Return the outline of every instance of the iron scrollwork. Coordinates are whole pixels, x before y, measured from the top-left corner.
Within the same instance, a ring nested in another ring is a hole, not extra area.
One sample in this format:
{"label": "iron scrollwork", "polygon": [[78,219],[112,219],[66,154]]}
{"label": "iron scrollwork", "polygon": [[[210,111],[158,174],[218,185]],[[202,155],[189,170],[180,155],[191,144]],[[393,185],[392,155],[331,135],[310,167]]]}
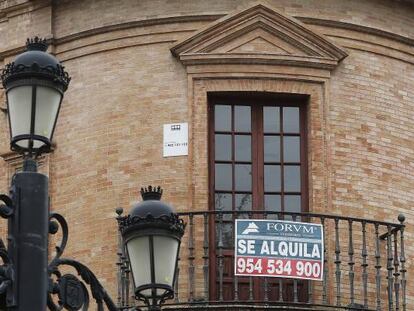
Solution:
{"label": "iron scrollwork", "polygon": [[13,204],[12,199],[8,196],[4,194],[0,194],[0,201],[1,201],[5,204],[0,204],[0,216],[3,218],[9,218],[13,213]]}
{"label": "iron scrollwork", "polygon": [[[12,297],[11,292],[14,278],[13,273],[12,264],[9,257],[7,250],[2,240],[0,238],[0,257],[4,263],[0,268],[0,296],[5,296],[8,301]],[[6,299],[0,299],[0,309],[6,307]]]}
{"label": "iron scrollwork", "polygon": [[[89,310],[89,293],[85,284],[89,285],[92,296],[96,302],[97,307],[97,311],[104,311],[104,304],[109,311],[121,311],[116,306],[93,272],[85,265],[75,260],[67,258],[62,258],[68,239],[69,232],[67,223],[64,217],[57,213],[51,213],[49,219],[49,234],[56,234],[60,228],[62,236],[59,244],[55,246],[56,252],[55,256],[48,266],[49,286],[48,293],[47,305],[50,311],[58,311],[63,310],[76,311],[80,310],[85,311]],[[0,267],[0,296],[5,298],[0,299],[0,310],[6,307],[6,301],[9,302],[12,297],[14,274],[13,264],[9,256],[9,252],[0,238],[0,257],[3,263]],[[3,218],[9,218],[13,213],[13,202],[9,196],[1,194],[0,199],[0,216]],[[59,269],[62,266],[69,266],[75,269],[78,275],[68,274],[62,274]],[[55,294],[58,299],[52,299]]]}
{"label": "iron scrollwork", "polygon": [[[104,305],[111,311],[119,311],[108,294],[92,271],[85,265],[75,260],[66,258],[61,258],[67,243],[68,237],[68,226],[66,221],[63,216],[57,213],[50,213],[49,232],[54,235],[61,227],[62,233],[62,237],[59,245],[56,246],[56,254],[48,266],[48,272],[50,281],[48,297],[48,308],[52,311],[59,311],[65,309],[71,311],[83,310],[84,311],[88,310],[89,304],[89,294],[85,284],[89,285],[92,296],[96,302],[98,311],[104,311]],[[81,279],[72,274],[66,274],[62,275],[58,268],[62,266],[69,266],[75,269]],[[53,298],[53,294],[58,296],[57,302]]]}
{"label": "iron scrollwork", "polygon": [[[13,300],[13,295],[12,295],[14,275],[13,264],[10,259],[9,254],[5,245],[2,239],[0,239],[0,257],[3,263],[0,267],[0,296],[6,297],[6,299],[0,299],[0,308],[4,308],[7,301]],[[12,199],[8,196],[4,194],[0,194],[0,202],[3,202],[5,204],[0,204],[0,216],[6,219],[10,217],[13,213],[13,204]]]}

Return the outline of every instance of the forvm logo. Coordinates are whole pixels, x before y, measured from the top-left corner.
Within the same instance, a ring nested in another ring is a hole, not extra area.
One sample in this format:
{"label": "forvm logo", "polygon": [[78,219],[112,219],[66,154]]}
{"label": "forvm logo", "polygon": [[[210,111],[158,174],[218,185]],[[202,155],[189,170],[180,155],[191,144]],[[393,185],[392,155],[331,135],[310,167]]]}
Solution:
{"label": "forvm logo", "polygon": [[259,228],[254,222],[250,222],[246,228],[242,233],[243,234],[257,233],[259,232]]}

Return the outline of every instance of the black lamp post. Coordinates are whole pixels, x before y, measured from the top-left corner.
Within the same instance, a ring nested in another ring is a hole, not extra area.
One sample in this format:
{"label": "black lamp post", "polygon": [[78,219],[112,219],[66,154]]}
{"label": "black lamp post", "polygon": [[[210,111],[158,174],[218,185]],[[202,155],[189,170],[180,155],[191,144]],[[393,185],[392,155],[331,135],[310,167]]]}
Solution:
{"label": "black lamp post", "polygon": [[64,91],[67,89],[70,79],[56,58],[46,52],[47,46],[46,41],[36,37],[26,42],[26,51],[16,57],[15,61],[7,65],[0,76],[6,91],[11,140],[11,149],[23,154],[24,158],[23,172],[14,175],[10,192],[11,197],[1,196],[1,200],[7,203],[0,208],[0,215],[8,219],[8,247],[7,252],[3,249],[3,260],[5,264],[1,269],[0,274],[4,280],[2,290],[6,295],[6,306],[11,310],[45,310],[48,286],[48,265],[47,260],[49,212],[48,201],[48,179],[45,175],[37,173],[35,158],[42,153],[50,151],[52,137]]}
{"label": "black lamp post", "polygon": [[156,188],[150,187],[141,190],[143,201],[135,206],[131,211],[129,215],[120,220],[120,227],[124,242],[126,246],[133,277],[136,298],[143,301],[149,306],[149,310],[160,310],[160,306],[165,300],[173,298],[174,294],[173,288],[175,281],[175,275],[181,239],[184,233],[185,225],[170,206],[160,201],[162,195],[162,191],[160,187]]}
{"label": "black lamp post", "polygon": [[[51,150],[51,143],[63,96],[70,81],[70,77],[56,58],[46,52],[47,46],[46,41],[36,37],[27,41],[25,52],[17,56],[14,62],[7,64],[0,77],[6,92],[11,141],[11,149],[23,155],[24,160],[23,171],[14,174],[9,196],[0,194],[0,216],[8,219],[8,242],[7,249],[0,238],[0,254],[3,264],[0,268],[0,310],[4,308],[15,311],[44,311],[47,307],[53,311],[65,309],[73,311],[89,309],[89,295],[84,283],[89,283],[92,295],[96,302],[98,311],[103,311],[103,304],[111,311],[127,310],[115,306],[113,302],[91,270],[76,260],[61,258],[68,240],[68,226],[63,216],[49,211],[48,177],[37,172],[36,157]],[[150,310],[158,310],[161,303],[174,296],[173,285],[180,241],[184,231],[184,224],[167,204],[159,202],[162,190],[149,187],[143,194],[144,202],[136,206],[129,216],[121,217],[120,224],[130,259],[136,297],[146,302]],[[56,255],[48,265],[48,233],[55,234],[60,228],[62,232],[62,239],[60,245],[56,247]],[[64,265],[75,268],[84,284],[75,275],[61,273],[58,268]],[[57,302],[51,297],[58,294]]]}

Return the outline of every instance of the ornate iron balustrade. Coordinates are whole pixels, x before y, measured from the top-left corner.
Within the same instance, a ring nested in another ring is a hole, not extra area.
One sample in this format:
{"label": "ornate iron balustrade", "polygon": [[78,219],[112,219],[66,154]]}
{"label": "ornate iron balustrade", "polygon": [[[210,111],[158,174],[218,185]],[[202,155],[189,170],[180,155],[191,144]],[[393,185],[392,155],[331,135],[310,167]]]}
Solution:
{"label": "ornate iron balustrade", "polygon": [[[188,225],[181,247],[180,260],[177,270],[178,277],[175,287],[175,300],[164,306],[165,310],[200,309],[248,310],[273,307],[280,309],[297,310],[407,310],[406,291],[406,260],[404,246],[404,215],[398,217],[399,223],[394,223],[349,217],[322,214],[254,211],[200,211],[179,213]],[[305,281],[263,277],[238,277],[228,271],[233,269],[231,253],[234,243],[234,220],[238,218],[291,220],[321,224],[324,229],[324,276],[322,281]],[[118,270],[118,306],[127,310],[133,302],[129,269],[125,253],[120,239]],[[256,288],[259,282],[259,292]]]}

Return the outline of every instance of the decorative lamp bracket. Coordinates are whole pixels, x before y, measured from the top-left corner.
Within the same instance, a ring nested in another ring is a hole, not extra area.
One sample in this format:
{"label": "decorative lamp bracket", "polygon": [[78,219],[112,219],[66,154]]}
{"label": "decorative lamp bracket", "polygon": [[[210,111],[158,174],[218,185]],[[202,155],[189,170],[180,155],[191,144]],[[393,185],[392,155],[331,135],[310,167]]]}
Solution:
{"label": "decorative lamp bracket", "polygon": [[0,194],[0,201],[1,201],[5,204],[0,204],[0,216],[3,218],[9,218],[13,213],[14,212],[12,199],[8,196],[3,194]]}
{"label": "decorative lamp bracket", "polygon": [[[62,215],[55,213],[51,213],[49,220],[49,234],[56,234],[61,228],[62,234],[60,244],[56,246],[56,254],[48,266],[49,279],[48,308],[52,311],[59,311],[63,309],[74,311],[80,310],[85,311],[89,310],[89,294],[86,285],[89,285],[92,296],[96,302],[98,311],[104,311],[104,304],[109,311],[120,311],[117,307],[92,271],[85,265],[75,260],[61,257],[62,256],[68,240],[68,226],[66,220]],[[63,276],[59,270],[60,266],[69,266],[75,269],[80,278],[72,274],[64,274]],[[52,296],[56,294],[59,298],[57,304]]]}

